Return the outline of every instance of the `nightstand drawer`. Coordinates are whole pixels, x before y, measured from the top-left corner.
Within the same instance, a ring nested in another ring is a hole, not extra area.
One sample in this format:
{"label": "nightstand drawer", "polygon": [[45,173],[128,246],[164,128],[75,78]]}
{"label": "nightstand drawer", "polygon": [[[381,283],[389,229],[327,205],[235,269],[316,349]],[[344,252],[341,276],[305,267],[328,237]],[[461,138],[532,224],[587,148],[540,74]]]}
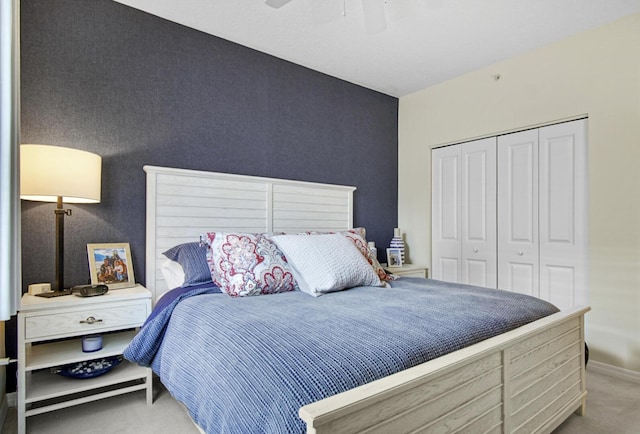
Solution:
{"label": "nightstand drawer", "polygon": [[77,335],[131,327],[139,327],[144,322],[148,315],[148,302],[143,299],[120,306],[106,307],[96,306],[74,311],[70,311],[53,314],[33,315],[25,318],[25,337],[27,341],[53,339],[63,336]]}
{"label": "nightstand drawer", "polygon": [[425,278],[427,277],[427,273],[425,268],[410,270],[392,271],[395,269],[391,268],[390,271],[395,274],[402,276],[409,277],[416,277]]}
{"label": "nightstand drawer", "polygon": [[386,264],[382,264],[383,268],[388,272],[394,274],[398,276],[413,277],[428,278],[428,268],[423,266],[410,264],[406,264],[400,267],[387,267]]}

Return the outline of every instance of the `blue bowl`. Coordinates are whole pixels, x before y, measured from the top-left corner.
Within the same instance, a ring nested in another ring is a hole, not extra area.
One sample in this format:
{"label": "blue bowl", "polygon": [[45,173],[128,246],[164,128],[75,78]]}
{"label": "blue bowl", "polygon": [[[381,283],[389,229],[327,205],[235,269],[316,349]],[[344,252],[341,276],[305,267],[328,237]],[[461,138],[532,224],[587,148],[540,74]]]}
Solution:
{"label": "blue bowl", "polygon": [[63,376],[72,378],[81,379],[95,378],[108,372],[122,362],[122,356],[115,356],[106,358],[80,362],[62,366],[56,373]]}

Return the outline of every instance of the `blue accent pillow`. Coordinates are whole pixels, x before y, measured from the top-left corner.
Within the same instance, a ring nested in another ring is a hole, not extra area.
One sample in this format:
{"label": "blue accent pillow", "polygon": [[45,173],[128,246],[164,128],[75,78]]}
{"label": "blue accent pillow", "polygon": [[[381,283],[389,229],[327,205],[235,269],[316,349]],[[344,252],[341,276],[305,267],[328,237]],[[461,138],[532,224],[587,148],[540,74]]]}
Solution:
{"label": "blue accent pillow", "polygon": [[200,242],[191,242],[175,246],[163,253],[168,259],[179,263],[183,268],[185,275],[185,280],[182,286],[187,287],[212,282],[211,272],[208,265],[206,257],[207,253],[207,247],[203,245],[201,247]]}

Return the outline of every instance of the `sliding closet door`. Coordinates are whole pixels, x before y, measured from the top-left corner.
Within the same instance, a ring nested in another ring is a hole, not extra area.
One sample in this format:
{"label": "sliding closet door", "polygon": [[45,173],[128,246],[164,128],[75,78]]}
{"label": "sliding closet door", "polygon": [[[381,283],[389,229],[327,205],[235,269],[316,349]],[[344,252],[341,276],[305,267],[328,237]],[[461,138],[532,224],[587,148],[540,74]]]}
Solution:
{"label": "sliding closet door", "polygon": [[553,303],[561,309],[588,303],[587,296],[587,224],[586,220],[587,212],[587,120],[580,120],[541,128],[539,132],[539,204],[540,226],[539,238],[540,242],[540,297]]}
{"label": "sliding closet door", "polygon": [[493,288],[497,288],[497,253],[496,230],[496,137],[464,143],[460,145],[461,151],[461,203],[460,207],[461,225],[462,282],[474,285]]}
{"label": "sliding closet door", "polygon": [[460,148],[455,146],[432,149],[432,278],[457,283],[461,282],[461,265],[460,206],[459,196],[460,192],[459,180],[460,160]]}
{"label": "sliding closet door", "polygon": [[498,288],[518,292],[535,296],[539,295],[538,208],[538,130],[530,130],[498,137],[498,238]]}

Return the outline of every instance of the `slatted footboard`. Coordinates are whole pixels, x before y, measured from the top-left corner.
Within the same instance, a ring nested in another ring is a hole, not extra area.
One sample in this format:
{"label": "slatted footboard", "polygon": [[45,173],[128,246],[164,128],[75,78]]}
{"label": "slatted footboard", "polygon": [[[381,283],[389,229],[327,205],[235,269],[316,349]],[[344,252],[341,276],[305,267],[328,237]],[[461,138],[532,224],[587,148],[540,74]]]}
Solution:
{"label": "slatted footboard", "polygon": [[379,380],[303,407],[299,411],[300,416],[307,424],[307,433],[405,433],[414,432],[437,433],[549,433],[576,410],[583,414],[586,394],[584,371],[584,315],[590,308],[580,308],[555,314],[507,333]]}

